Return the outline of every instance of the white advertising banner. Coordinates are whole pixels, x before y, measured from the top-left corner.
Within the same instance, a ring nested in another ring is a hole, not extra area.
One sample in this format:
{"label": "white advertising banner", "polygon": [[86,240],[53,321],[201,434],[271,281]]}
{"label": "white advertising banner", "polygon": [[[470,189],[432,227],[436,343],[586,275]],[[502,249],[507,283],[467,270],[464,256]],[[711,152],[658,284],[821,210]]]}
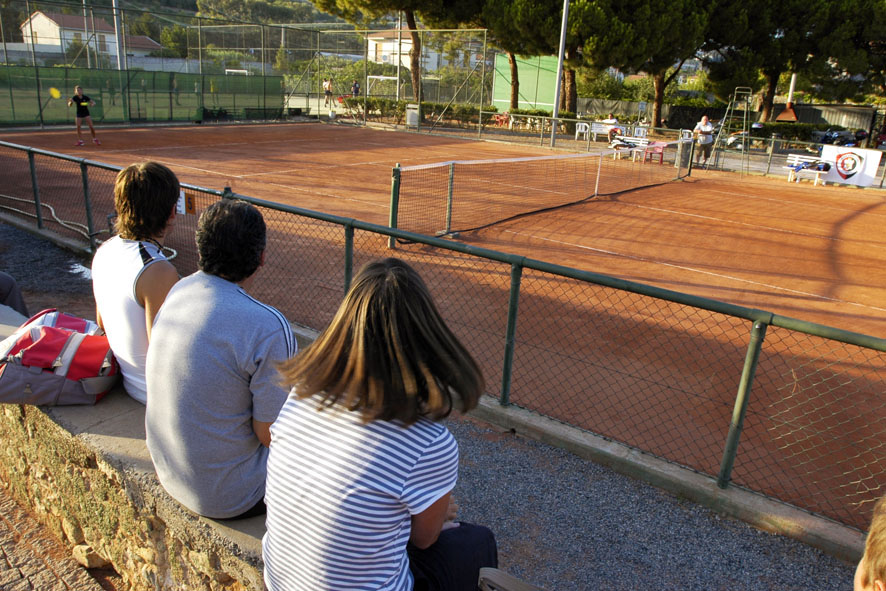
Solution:
{"label": "white advertising banner", "polygon": [[876,181],[877,171],[882,153],[881,151],[825,144],[822,150],[821,159],[831,165],[830,171],[821,178],[826,182],[831,183],[853,184],[859,186],[869,186]]}

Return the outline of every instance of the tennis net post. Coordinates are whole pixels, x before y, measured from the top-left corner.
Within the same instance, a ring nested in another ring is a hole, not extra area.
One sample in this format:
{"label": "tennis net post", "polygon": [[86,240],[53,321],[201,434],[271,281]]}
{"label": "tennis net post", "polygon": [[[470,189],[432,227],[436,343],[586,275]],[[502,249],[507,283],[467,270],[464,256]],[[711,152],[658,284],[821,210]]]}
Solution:
{"label": "tennis net post", "polygon": [[[389,217],[389,227],[395,230],[398,226],[398,217],[401,171],[400,163],[396,163],[395,167],[392,170],[392,178],[391,195]],[[391,235],[388,240],[388,246],[391,250],[396,248],[396,239]]]}

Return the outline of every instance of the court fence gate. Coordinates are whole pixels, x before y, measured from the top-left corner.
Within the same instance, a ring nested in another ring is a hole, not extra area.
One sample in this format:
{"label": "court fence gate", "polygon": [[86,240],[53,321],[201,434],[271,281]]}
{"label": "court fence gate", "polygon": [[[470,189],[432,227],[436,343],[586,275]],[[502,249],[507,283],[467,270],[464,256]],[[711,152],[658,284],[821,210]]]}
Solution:
{"label": "court fence gate", "polygon": [[[883,494],[886,430],[884,388],[886,340],[533,259],[236,194],[232,192],[184,184],[183,211],[165,242],[181,275],[197,270],[194,236],[198,214],[217,199],[243,199],[260,208],[268,224],[267,263],[255,282],[254,296],[273,305],[296,324],[320,330],[330,322],[350,282],[354,269],[373,259],[394,254],[412,264],[426,280],[444,317],[476,358],[487,378],[487,395],[607,438],[709,477],[722,488],[740,486],[859,530],[866,528],[874,501]],[[5,178],[0,194],[0,219],[51,236],[85,253],[92,252],[109,233],[107,219],[113,212],[113,183],[119,167],[0,141],[0,162]]]}

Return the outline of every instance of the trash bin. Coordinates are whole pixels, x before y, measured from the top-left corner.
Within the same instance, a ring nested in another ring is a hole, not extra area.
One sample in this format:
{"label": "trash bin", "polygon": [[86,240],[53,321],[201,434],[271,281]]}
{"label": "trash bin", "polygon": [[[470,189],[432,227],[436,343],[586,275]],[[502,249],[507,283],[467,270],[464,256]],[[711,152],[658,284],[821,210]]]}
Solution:
{"label": "trash bin", "polygon": [[406,123],[407,127],[418,127],[419,121],[419,104],[406,104]]}

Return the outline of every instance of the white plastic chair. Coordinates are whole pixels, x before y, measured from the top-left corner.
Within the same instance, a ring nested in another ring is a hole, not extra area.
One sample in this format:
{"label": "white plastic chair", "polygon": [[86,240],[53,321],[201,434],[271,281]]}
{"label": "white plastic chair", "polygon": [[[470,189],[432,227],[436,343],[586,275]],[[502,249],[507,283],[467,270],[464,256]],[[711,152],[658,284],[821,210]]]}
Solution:
{"label": "white plastic chair", "polygon": [[583,139],[586,140],[588,139],[590,132],[590,124],[582,122],[577,122],[575,128],[575,140]]}

